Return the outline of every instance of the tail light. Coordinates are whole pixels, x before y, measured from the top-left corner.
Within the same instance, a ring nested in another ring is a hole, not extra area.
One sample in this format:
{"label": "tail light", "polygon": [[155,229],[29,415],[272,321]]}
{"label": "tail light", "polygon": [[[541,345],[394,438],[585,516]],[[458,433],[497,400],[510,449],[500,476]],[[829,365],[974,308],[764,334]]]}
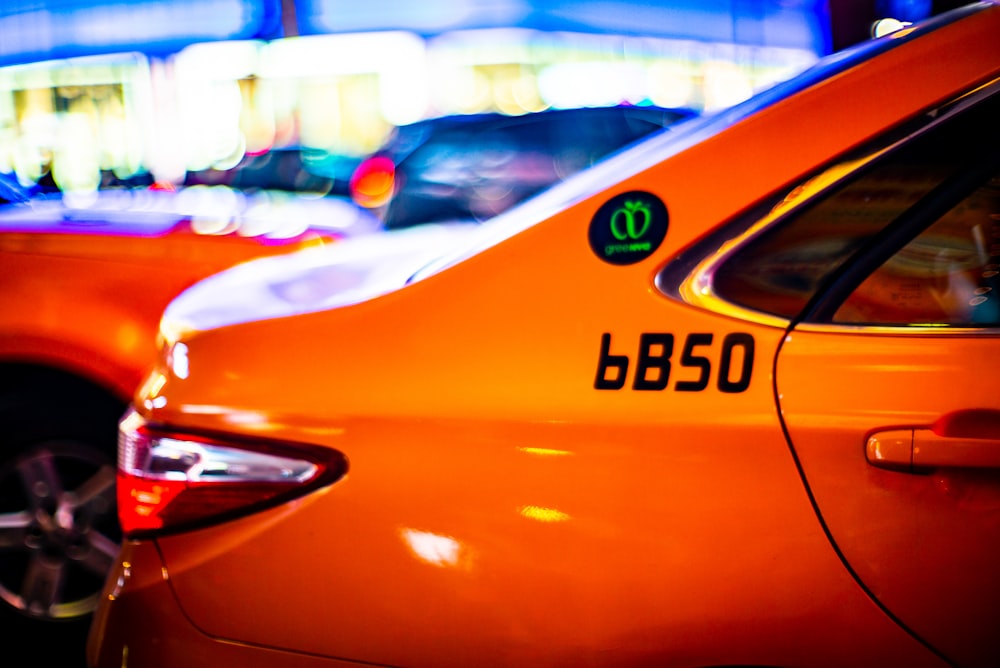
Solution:
{"label": "tail light", "polygon": [[201,527],[248,514],[283,503],[340,479],[347,470],[347,462],[343,455],[335,451],[308,445],[174,432],[149,424],[133,410],[121,420],[119,431],[117,490],[119,517],[125,535],[131,537],[149,536]]}
{"label": "tail light", "polygon": [[388,203],[394,193],[395,181],[395,165],[390,158],[383,156],[374,156],[365,160],[357,167],[350,180],[349,185],[351,196],[356,203],[366,208],[378,208]]}

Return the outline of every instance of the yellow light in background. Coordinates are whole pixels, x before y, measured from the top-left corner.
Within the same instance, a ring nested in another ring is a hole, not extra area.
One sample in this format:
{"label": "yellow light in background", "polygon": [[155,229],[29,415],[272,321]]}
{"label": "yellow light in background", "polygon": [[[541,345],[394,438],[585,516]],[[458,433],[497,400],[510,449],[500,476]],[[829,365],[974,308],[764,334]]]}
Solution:
{"label": "yellow light in background", "polygon": [[55,182],[61,190],[71,192],[93,192],[97,190],[101,180],[98,139],[92,121],[95,117],[90,113],[85,111],[60,114],[56,144],[52,159],[52,175]]}
{"label": "yellow light in background", "polygon": [[[361,155],[375,150],[393,125],[409,123],[423,118],[427,112],[427,94],[424,39],[411,33],[398,31],[362,34],[320,35],[279,40],[269,43],[262,56],[261,78],[274,82],[296,82],[290,86],[280,84],[282,98],[276,104],[279,108],[301,114],[303,145],[334,148],[346,147],[348,154]],[[332,125],[335,135],[324,135]]]}
{"label": "yellow light in background", "polygon": [[256,75],[251,75],[238,81],[242,99],[240,125],[245,152],[254,155],[265,153],[275,145],[277,131],[275,114],[274,93],[271,89],[269,81],[259,79]]}
{"label": "yellow light in background", "polygon": [[650,64],[647,71],[647,87],[650,99],[654,105],[668,108],[681,107],[693,107],[695,103],[695,84],[690,66],[681,62],[658,61]]}
{"label": "yellow light in background", "polygon": [[441,65],[432,83],[431,102],[435,109],[447,114],[467,114],[483,112],[491,108],[491,94],[489,78],[481,70],[473,66],[452,63],[447,66]]}
{"label": "yellow light in background", "polygon": [[[520,98],[525,98],[526,88],[522,82],[533,81],[533,77],[526,76],[524,70],[521,65],[513,64],[499,69],[491,78],[491,96],[497,110],[508,115],[520,115],[528,111],[521,103]],[[542,104],[539,98],[534,105]]]}
{"label": "yellow light in background", "polygon": [[166,383],[167,379],[162,373],[156,372],[149,376],[140,389],[138,396],[144,397],[144,407],[148,409],[153,409],[153,401],[156,400]]}
{"label": "yellow light in background", "polygon": [[131,53],[0,68],[0,166],[13,167],[23,182],[39,181],[51,168],[62,186],[80,191],[97,188],[102,168],[124,179],[148,170],[158,183],[181,184],[187,171],[234,168],[245,154],[258,155],[274,147],[303,146],[325,150],[332,158],[368,156],[383,144],[393,127],[440,115],[494,111],[515,115],[556,107],[599,106],[627,103],[714,110],[740,102],[760,88],[789,77],[811,65],[816,55],[802,50],[674,40],[515,29],[455,30],[426,40],[413,33],[396,31],[292,37],[269,42],[243,41],[197,43],[162,61]]}
{"label": "yellow light in background", "polygon": [[521,109],[521,113],[541,112],[549,107],[539,94],[538,88],[537,75],[534,68],[524,67],[522,75],[514,84],[512,91],[514,103]]}

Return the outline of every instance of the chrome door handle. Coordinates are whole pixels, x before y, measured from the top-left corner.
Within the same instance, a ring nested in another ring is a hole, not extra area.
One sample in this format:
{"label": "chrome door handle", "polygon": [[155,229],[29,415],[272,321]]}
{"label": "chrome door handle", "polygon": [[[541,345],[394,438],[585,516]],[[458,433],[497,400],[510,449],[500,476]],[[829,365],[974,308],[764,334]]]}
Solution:
{"label": "chrome door handle", "polygon": [[970,409],[947,414],[930,426],[896,428],[876,431],[868,437],[866,445],[866,456],[869,463],[877,467],[906,472],[920,472],[939,467],[960,468],[1000,468],[1000,411],[989,409]]}

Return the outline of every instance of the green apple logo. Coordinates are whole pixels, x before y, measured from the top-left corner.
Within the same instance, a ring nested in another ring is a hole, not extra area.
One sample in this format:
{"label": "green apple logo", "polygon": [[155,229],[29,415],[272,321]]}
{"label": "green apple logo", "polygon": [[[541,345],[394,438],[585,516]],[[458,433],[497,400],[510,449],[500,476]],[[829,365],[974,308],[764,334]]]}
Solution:
{"label": "green apple logo", "polygon": [[[610,229],[615,238],[622,242],[628,239],[637,240],[641,239],[651,225],[652,215],[649,207],[645,202],[637,200],[633,201],[627,200],[622,207],[615,210],[611,217]],[[642,225],[637,229],[636,218],[642,218]],[[622,230],[622,223],[624,223],[624,230]]]}
{"label": "green apple logo", "polygon": [[598,258],[610,264],[621,265],[633,264],[648,257],[657,250],[665,237],[668,225],[668,212],[662,200],[652,193],[641,191],[631,191],[616,195],[602,205],[591,220],[588,235],[591,248]]}

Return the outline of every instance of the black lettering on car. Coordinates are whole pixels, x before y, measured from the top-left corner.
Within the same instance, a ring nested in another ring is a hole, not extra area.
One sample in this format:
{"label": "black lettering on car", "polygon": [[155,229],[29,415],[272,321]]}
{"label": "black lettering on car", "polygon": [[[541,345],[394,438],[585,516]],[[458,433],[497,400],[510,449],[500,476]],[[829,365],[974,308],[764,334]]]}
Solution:
{"label": "black lettering on car", "polygon": [[[675,334],[663,332],[640,333],[631,390],[640,391],[665,391],[670,385]],[[750,333],[734,332],[724,336],[717,357],[718,361],[715,387],[721,392],[729,394],[744,392],[749,388],[752,378],[756,342]],[[697,332],[686,334],[680,356],[677,375],[681,377],[672,385],[675,392],[702,392],[712,385],[714,355],[711,350],[716,338],[713,333]],[[631,363],[630,355],[611,352],[612,334],[605,331],[601,338],[594,388],[600,390],[620,390],[626,387]]]}
{"label": "black lettering on car", "polygon": [[[670,359],[673,353],[674,339],[673,334],[657,333],[643,333],[640,338],[638,359],[635,377],[633,383],[633,390],[645,390],[660,391],[666,388],[669,381],[671,365]],[[657,372],[652,380],[648,378],[648,373],[651,369]]]}
{"label": "black lettering on car", "polygon": [[711,345],[714,337],[711,333],[692,333],[687,336],[682,354],[680,363],[683,368],[696,368],[700,371],[697,380],[681,380],[676,383],[675,390],[681,392],[699,392],[705,390],[708,386],[711,373],[711,362],[707,357],[694,354],[696,347]]}
{"label": "black lettering on car", "polygon": [[[594,385],[595,389],[606,390],[619,390],[624,386],[628,372],[629,360],[627,356],[610,354],[611,333],[603,333],[602,338],[597,373]],[[608,370],[614,370],[615,376],[609,380],[608,375]]]}
{"label": "black lettering on car", "polygon": [[[729,333],[723,341],[719,375],[717,381],[719,391],[727,393],[739,393],[744,391],[749,387],[755,350],[755,342],[751,334],[741,333]],[[735,348],[742,348],[742,364],[739,375],[735,381],[731,380],[731,368],[733,352]]]}

